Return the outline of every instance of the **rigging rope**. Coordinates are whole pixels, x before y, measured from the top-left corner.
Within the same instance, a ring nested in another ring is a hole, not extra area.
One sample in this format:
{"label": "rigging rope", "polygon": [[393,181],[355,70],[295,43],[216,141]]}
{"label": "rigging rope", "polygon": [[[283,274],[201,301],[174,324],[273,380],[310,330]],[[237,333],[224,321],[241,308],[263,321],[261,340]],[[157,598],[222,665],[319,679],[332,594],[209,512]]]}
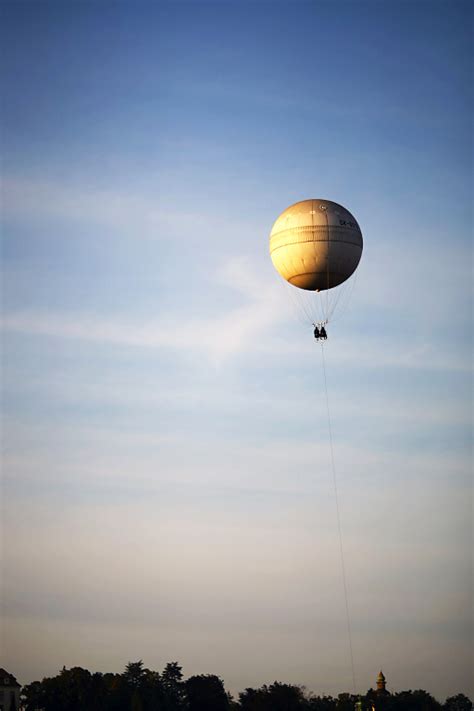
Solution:
{"label": "rigging rope", "polygon": [[332,435],[332,431],[329,402],[323,340],[321,342],[321,351],[323,370],[327,412],[331,463],[337,521],[339,541],[341,568],[343,584],[345,604],[347,628],[351,666],[353,687],[354,695],[356,695],[356,683],[354,661],[353,656],[352,639],[349,609],[347,584],[342,536],[341,520],[339,506],[339,502],[337,480]]}
{"label": "rigging rope", "polygon": [[350,307],[351,299],[357,283],[357,274],[349,280],[340,285],[336,288],[326,290],[321,292],[309,291],[297,288],[288,282],[284,282],[287,291],[296,316],[301,324],[305,325],[323,323],[331,323],[343,317]]}

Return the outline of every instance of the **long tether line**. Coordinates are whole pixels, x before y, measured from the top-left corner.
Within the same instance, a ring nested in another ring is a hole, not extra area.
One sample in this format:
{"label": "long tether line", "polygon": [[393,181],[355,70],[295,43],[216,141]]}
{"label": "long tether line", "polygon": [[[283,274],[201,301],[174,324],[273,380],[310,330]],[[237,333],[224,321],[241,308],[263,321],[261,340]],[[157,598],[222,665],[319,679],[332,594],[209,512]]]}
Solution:
{"label": "long tether line", "polygon": [[328,423],[329,438],[331,462],[337,519],[339,539],[340,555],[344,594],[345,601],[346,617],[350,657],[354,695],[356,695],[356,681],[353,655],[351,630],[347,587],[344,554],[342,538],[342,532],[339,506],[339,502],[336,472],[332,437],[332,431],[329,402],[323,342],[321,342],[321,350],[323,369],[326,400]]}

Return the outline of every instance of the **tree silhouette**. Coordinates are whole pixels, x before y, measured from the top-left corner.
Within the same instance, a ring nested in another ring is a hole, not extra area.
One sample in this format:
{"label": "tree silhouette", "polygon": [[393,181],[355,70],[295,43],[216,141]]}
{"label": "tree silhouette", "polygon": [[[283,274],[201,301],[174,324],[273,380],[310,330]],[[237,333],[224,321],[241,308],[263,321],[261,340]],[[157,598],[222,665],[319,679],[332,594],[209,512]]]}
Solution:
{"label": "tree silhouette", "polygon": [[143,711],[143,707],[141,698],[139,693],[137,689],[135,689],[132,694],[130,707],[131,711]]}
{"label": "tree silhouette", "polygon": [[301,711],[311,708],[310,703],[304,694],[304,690],[300,687],[279,682],[275,682],[269,687],[265,685],[259,689],[248,688],[239,695],[240,706],[243,711]]}
{"label": "tree silhouette", "polygon": [[229,707],[229,700],[224,688],[224,684],[220,678],[214,675],[197,675],[189,678],[185,683],[187,696],[189,707],[189,711],[228,711]]}
{"label": "tree silhouette", "polygon": [[144,669],[142,659],[137,662],[129,662],[126,666],[123,676],[124,679],[129,686],[135,689],[139,688],[146,676],[146,670]]}
{"label": "tree silhouette", "polygon": [[316,696],[312,696],[309,701],[309,708],[313,711],[336,711],[336,699],[330,696],[322,696],[324,697]]}
{"label": "tree silhouette", "polygon": [[268,690],[266,686],[259,689],[248,688],[239,694],[239,701],[242,711],[268,711]]}
{"label": "tree silhouette", "polygon": [[165,711],[183,711],[187,709],[187,700],[186,696],[185,685],[182,680],[183,679],[182,668],[177,662],[170,662],[165,667],[161,676],[161,681],[163,688],[163,698]]}
{"label": "tree silhouette", "polygon": [[[194,675],[184,681],[181,666],[176,662],[169,662],[161,674],[144,667],[143,661],[127,663],[122,674],[90,672],[80,667],[63,668],[56,676],[33,682],[23,687],[21,694],[22,708],[26,711],[129,711],[353,711],[357,697],[347,693],[340,693],[338,697],[307,695],[303,688],[279,682],[257,688],[248,688],[239,694],[238,701],[234,701],[225,690],[223,681],[216,675],[208,674]],[[462,693],[449,697],[442,706],[431,694],[423,690],[403,691],[393,694],[380,694],[370,689],[362,700],[363,711],[389,711],[472,711],[471,700]],[[19,711],[12,706],[12,711]]]}
{"label": "tree silhouette", "polygon": [[472,707],[471,701],[468,697],[461,693],[454,696],[448,697],[445,702],[444,707],[445,711],[471,711]]}
{"label": "tree silhouette", "polygon": [[[401,711],[406,709],[410,709],[410,711],[441,711],[441,706],[431,694],[423,690],[412,690],[399,692],[393,696],[393,706],[389,707],[397,711]],[[376,706],[377,711],[378,711],[378,706]]]}

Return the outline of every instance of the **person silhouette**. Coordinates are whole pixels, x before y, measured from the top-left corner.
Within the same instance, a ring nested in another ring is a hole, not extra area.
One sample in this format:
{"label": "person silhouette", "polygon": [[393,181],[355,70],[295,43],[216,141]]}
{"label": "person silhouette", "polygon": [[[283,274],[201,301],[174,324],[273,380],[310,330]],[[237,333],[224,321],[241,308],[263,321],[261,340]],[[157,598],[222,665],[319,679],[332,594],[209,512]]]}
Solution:
{"label": "person silhouette", "polygon": [[318,340],[320,339],[321,335],[319,329],[317,325],[315,325],[314,332],[314,338]]}
{"label": "person silhouette", "polygon": [[326,340],[327,340],[327,334],[325,329],[324,326],[322,326],[319,334],[321,339]]}

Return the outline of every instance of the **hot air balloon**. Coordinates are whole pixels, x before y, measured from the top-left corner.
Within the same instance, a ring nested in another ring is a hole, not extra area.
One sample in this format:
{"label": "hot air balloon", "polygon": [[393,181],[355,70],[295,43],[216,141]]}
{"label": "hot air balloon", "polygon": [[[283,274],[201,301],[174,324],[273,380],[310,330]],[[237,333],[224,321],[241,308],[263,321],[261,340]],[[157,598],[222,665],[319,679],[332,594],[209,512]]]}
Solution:
{"label": "hot air balloon", "polygon": [[345,208],[336,202],[320,199],[309,199],[295,203],[282,212],[273,225],[270,236],[270,253],[273,264],[280,275],[296,289],[291,289],[306,320],[323,326],[330,321],[343,293],[340,286],[349,279],[358,266],[362,254],[363,242],[361,230],[354,216]]}
{"label": "hot air balloon", "polygon": [[[327,338],[326,327],[339,303],[345,286],[356,270],[362,255],[363,241],[361,230],[354,216],[339,203],[323,199],[309,199],[295,203],[282,212],[273,225],[270,236],[270,254],[274,267],[287,283],[290,293],[297,297],[297,304],[306,321],[313,323],[315,337],[320,341],[325,399],[327,415],[331,466],[334,490],[337,523],[348,636],[348,647],[350,656],[354,693],[356,689],[355,669],[352,648],[350,617],[344,560],[337,481],[324,350],[324,344]],[[316,398],[314,403],[319,403],[320,399]]]}

